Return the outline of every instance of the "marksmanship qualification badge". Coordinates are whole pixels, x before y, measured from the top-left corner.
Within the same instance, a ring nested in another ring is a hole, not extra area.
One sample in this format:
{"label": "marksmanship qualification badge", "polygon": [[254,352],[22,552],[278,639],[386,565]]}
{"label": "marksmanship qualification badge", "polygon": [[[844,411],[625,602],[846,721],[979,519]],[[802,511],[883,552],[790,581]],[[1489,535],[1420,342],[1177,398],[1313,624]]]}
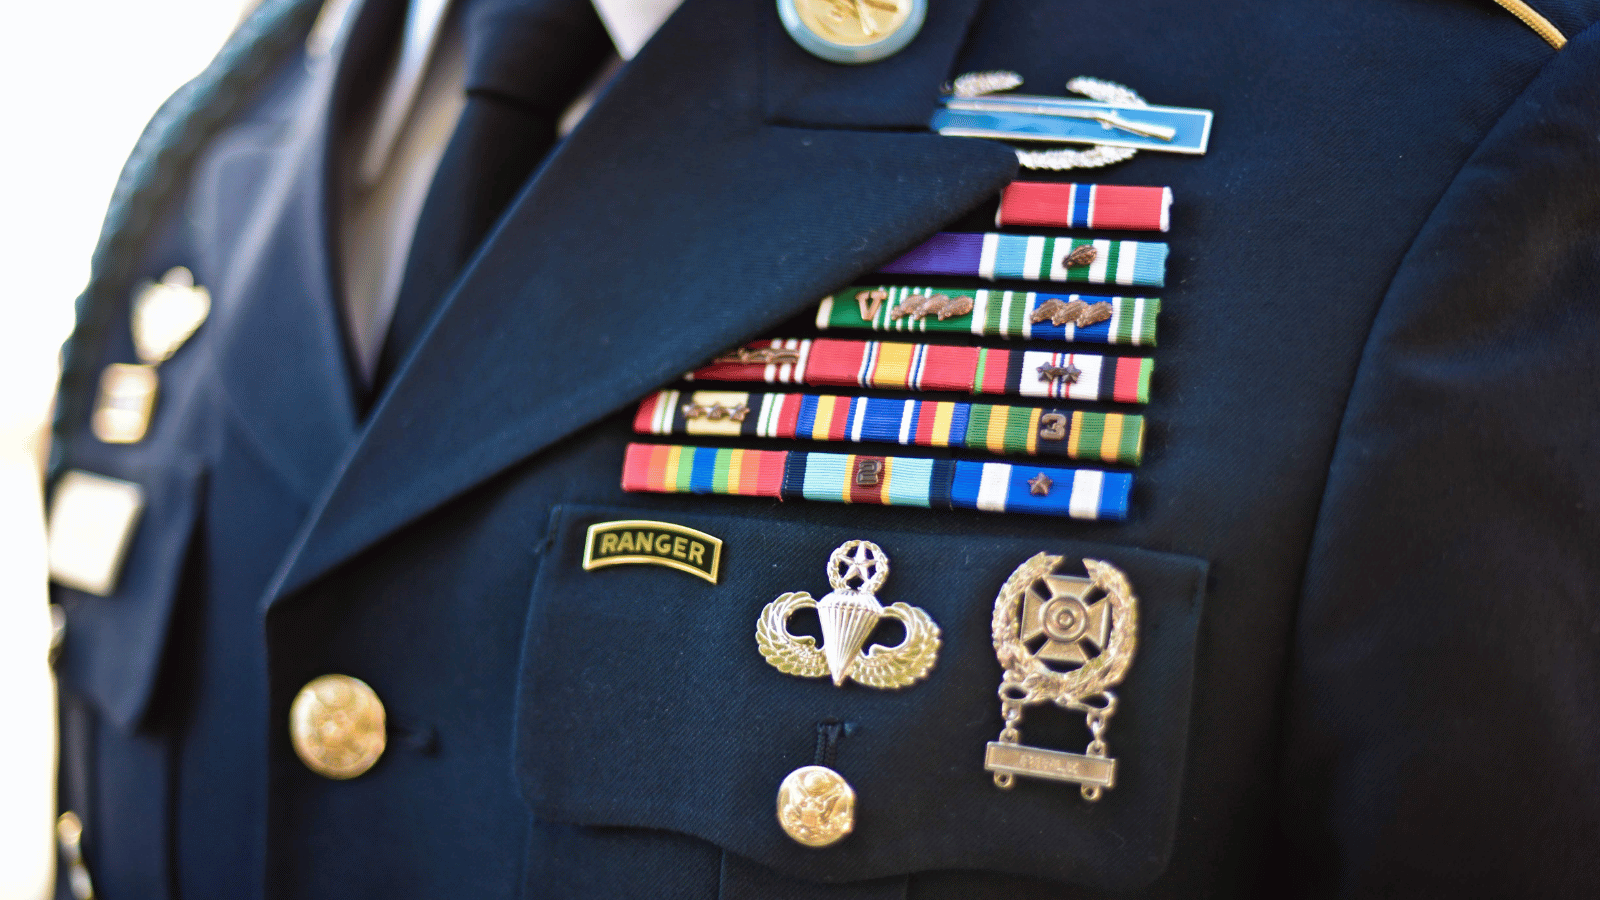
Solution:
{"label": "marksmanship qualification badge", "polygon": [[[888,557],[876,543],[853,539],[833,550],[828,562],[828,577],[833,590],[818,602],[805,592],[784,593],[765,606],[757,622],[756,639],[761,655],[780,672],[811,679],[831,675],[834,685],[841,686],[847,678],[872,688],[895,689],[906,687],[925,677],[935,664],[940,642],[940,629],[926,611],[899,601],[885,607],[874,596],[889,575]],[[897,618],[905,628],[905,640],[893,647],[874,645],[863,653],[866,642],[882,618]],[[805,608],[817,609],[824,644],[819,649],[813,636],[791,634],[787,624],[792,613]]]}
{"label": "marksmanship qualification badge", "polygon": [[[992,624],[993,644],[1004,672],[998,694],[1005,725],[997,741],[988,743],[985,764],[999,788],[1011,789],[1017,775],[1078,784],[1085,799],[1096,802],[1115,782],[1115,760],[1108,756],[1104,733],[1118,701],[1110,689],[1122,682],[1134,657],[1137,638],[1137,599],[1125,574],[1110,563],[1089,559],[1082,560],[1089,578],[1057,574],[1064,557],[1040,553],[1020,565],[1003,584],[995,603]],[[1084,755],[1021,745],[1020,726],[1026,706],[1045,703],[1085,714],[1092,739]]]}

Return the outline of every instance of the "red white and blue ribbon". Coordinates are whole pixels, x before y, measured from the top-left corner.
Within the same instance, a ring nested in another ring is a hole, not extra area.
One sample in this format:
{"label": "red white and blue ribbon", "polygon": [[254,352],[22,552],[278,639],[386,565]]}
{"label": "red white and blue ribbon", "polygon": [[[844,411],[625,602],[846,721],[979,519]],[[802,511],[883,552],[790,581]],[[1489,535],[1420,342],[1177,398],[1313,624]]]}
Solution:
{"label": "red white and blue ribbon", "polygon": [[1172,191],[1166,187],[1159,187],[1018,181],[1004,189],[996,219],[996,227],[1017,226],[1168,232]]}

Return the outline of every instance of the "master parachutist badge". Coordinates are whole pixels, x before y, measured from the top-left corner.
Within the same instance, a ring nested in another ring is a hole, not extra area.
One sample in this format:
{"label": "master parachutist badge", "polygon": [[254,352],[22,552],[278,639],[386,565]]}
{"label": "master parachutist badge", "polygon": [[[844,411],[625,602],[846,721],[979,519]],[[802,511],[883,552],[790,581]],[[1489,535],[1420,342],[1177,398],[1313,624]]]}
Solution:
{"label": "master parachutist badge", "polygon": [[[985,764],[999,788],[1010,789],[1017,775],[1078,784],[1086,800],[1095,801],[1115,783],[1115,760],[1108,756],[1104,732],[1118,702],[1110,689],[1123,681],[1136,649],[1138,619],[1137,602],[1125,573],[1109,563],[1090,559],[1082,560],[1089,578],[1057,574],[1064,557],[1040,553],[1020,565],[1003,584],[995,603],[991,630],[997,657],[1004,670],[999,696],[1005,724],[998,741],[988,743]],[[1086,754],[1022,746],[1020,726],[1025,707],[1048,702],[1085,715],[1091,738]]]}
{"label": "master parachutist badge", "polygon": [[[830,675],[838,687],[848,678],[868,687],[890,689],[906,687],[925,677],[935,663],[940,643],[940,629],[925,611],[900,601],[884,607],[875,596],[890,572],[887,556],[878,545],[861,539],[844,542],[830,556],[827,569],[832,591],[818,601],[805,592],[784,593],[765,606],[757,622],[756,639],[761,655],[780,672],[811,679]],[[820,649],[812,636],[791,634],[787,624],[792,613],[805,608],[816,608],[824,641]],[[898,619],[904,627],[905,639],[894,647],[875,645],[865,650],[868,639],[882,618]]]}

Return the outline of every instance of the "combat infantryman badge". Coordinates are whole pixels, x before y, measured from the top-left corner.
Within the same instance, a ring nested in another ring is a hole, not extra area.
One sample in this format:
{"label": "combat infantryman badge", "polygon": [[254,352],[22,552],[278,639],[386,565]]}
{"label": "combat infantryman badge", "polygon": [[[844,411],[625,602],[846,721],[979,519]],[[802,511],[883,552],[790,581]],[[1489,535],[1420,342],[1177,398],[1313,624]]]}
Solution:
{"label": "combat infantryman badge", "polygon": [[[885,607],[874,596],[889,574],[888,558],[878,545],[864,540],[851,540],[834,549],[828,563],[828,577],[833,590],[818,602],[805,592],[783,593],[763,609],[756,628],[756,640],[762,656],[780,672],[810,679],[831,675],[835,686],[842,686],[846,677],[868,687],[887,689],[904,688],[924,678],[934,665],[940,645],[940,629],[927,613],[900,601]],[[814,637],[793,635],[786,628],[790,615],[802,608],[816,608],[820,620],[824,646],[818,650]],[[905,627],[905,639],[895,647],[876,645],[863,653],[868,637],[883,617],[899,619]]]}
{"label": "combat infantryman badge", "polygon": [[[1103,734],[1118,701],[1109,689],[1121,683],[1134,657],[1137,638],[1137,599],[1125,574],[1108,562],[1083,559],[1089,578],[1056,574],[1064,558],[1040,552],[1019,566],[1005,582],[995,602],[991,631],[997,657],[1004,671],[999,693],[1005,725],[997,741],[988,743],[985,764],[1000,789],[1012,788],[1017,775],[1078,784],[1085,799],[1096,802],[1115,782],[1115,760],[1108,756]],[[1020,725],[1025,706],[1048,702],[1085,715],[1092,739],[1084,755],[1021,745]]]}
{"label": "combat infantryman badge", "polygon": [[1064,98],[1008,93],[1022,84],[1022,76],[1012,71],[989,71],[964,74],[948,85],[930,126],[941,135],[984,138],[1023,143],[1090,144],[1088,149],[1017,150],[1019,161],[1025,168],[1055,170],[1100,167],[1129,159],[1141,150],[1197,155],[1206,153],[1213,118],[1210,110],[1150,105],[1133,89],[1111,82],[1079,76],[1066,83],[1067,89],[1081,98]]}

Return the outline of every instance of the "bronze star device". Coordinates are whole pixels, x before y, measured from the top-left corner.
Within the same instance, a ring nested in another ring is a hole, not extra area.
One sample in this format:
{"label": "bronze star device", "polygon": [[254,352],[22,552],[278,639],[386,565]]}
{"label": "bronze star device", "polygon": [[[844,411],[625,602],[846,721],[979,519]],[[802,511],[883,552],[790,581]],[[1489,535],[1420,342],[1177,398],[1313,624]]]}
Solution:
{"label": "bronze star device", "polygon": [[[995,603],[991,630],[997,657],[1004,670],[999,695],[1005,724],[998,740],[988,743],[985,764],[999,788],[1011,789],[1017,775],[1078,784],[1085,800],[1098,801],[1104,790],[1114,786],[1116,761],[1108,756],[1104,732],[1118,702],[1110,689],[1122,682],[1134,657],[1137,638],[1137,599],[1125,574],[1110,563],[1089,559],[1082,560],[1089,577],[1059,574],[1064,557],[1040,553],[1020,565],[1003,584]],[[1085,715],[1092,739],[1085,754],[1022,746],[1020,726],[1026,706],[1048,703]]]}
{"label": "bronze star device", "polygon": [[[904,688],[925,677],[935,664],[940,644],[940,629],[926,612],[900,601],[885,607],[874,596],[889,575],[888,558],[879,546],[866,540],[849,540],[834,550],[828,562],[828,577],[833,590],[818,602],[805,592],[784,593],[765,606],[757,622],[756,639],[761,655],[780,672],[811,679],[831,675],[834,685],[841,686],[847,678],[865,686],[884,689]],[[823,642],[820,650],[812,636],[792,634],[788,629],[789,617],[797,610],[815,607],[820,618]],[[905,639],[894,647],[875,645],[863,652],[873,630],[884,617],[897,619],[905,626]]]}

